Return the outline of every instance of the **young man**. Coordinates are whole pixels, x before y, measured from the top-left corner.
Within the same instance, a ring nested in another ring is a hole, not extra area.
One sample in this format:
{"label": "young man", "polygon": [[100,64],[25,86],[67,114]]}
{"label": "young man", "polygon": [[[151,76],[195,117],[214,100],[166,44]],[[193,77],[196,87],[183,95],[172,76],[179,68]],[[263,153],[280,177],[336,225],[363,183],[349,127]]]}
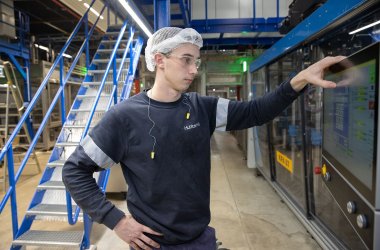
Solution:
{"label": "young man", "polygon": [[[307,83],[329,88],[335,87],[335,83],[323,80],[323,73],[325,68],[343,59],[343,57],[328,57],[302,71],[290,80],[286,81],[271,93],[250,102],[238,102],[220,98],[200,96],[196,93],[184,94],[196,76],[200,63],[200,49],[202,45],[202,37],[194,30],[169,27],[158,30],[148,41],[145,53],[148,70],[157,72],[153,87],[113,107],[83,141],[67,161],[63,169],[63,180],[76,203],[94,220],[114,230],[117,235],[135,249],[194,249],[205,250],[216,249],[215,231],[208,226],[210,219],[210,139],[215,129],[222,130],[232,130],[243,129],[262,124],[271,120],[296,99]],[[93,173],[110,167],[113,163],[120,163],[128,185],[127,202],[130,215],[126,215],[105,198],[92,177]]]}

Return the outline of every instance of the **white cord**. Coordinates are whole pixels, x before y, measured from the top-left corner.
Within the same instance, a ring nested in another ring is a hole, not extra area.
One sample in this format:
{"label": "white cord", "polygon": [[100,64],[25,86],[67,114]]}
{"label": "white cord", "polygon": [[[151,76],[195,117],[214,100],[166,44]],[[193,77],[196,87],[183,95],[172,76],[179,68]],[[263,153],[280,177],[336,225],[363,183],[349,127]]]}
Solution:
{"label": "white cord", "polygon": [[155,126],[155,122],[151,119],[150,114],[150,106],[151,98],[149,96],[149,92],[148,90],[147,95],[149,100],[148,109],[148,119],[152,122],[152,126],[150,130],[149,131],[149,136],[151,136],[152,137],[154,142],[153,145],[151,155],[152,160],[154,157],[154,152],[156,151],[154,151],[156,143],[156,137],[150,133],[152,132],[152,131]]}
{"label": "white cord", "polygon": [[184,99],[183,97],[182,103],[183,103],[188,106],[189,109],[187,115],[186,113],[186,117],[187,121],[190,117],[190,115],[191,107],[189,103],[188,97],[185,93],[184,95]]}

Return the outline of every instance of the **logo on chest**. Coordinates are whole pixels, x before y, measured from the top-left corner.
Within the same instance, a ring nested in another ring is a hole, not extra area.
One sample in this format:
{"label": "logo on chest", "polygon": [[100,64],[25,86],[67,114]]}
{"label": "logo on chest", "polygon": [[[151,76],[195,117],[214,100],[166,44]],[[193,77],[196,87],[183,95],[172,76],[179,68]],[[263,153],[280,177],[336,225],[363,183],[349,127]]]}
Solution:
{"label": "logo on chest", "polygon": [[184,130],[187,131],[185,130],[190,130],[195,128],[200,127],[200,123],[198,122],[199,123],[191,124],[184,126]]}

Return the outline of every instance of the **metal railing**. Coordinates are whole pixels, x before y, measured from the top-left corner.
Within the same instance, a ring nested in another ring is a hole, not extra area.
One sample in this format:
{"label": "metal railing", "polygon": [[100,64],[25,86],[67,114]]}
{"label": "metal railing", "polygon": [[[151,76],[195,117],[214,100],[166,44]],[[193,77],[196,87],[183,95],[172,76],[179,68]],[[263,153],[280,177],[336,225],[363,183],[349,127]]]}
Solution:
{"label": "metal railing", "polygon": [[[13,237],[15,238],[19,230],[17,214],[16,189],[16,185],[23,171],[30,156],[36,145],[38,140],[44,129],[59,99],[61,100],[62,124],[65,122],[65,108],[63,104],[65,103],[64,88],[82,54],[84,49],[86,49],[86,57],[89,58],[88,43],[97,24],[100,18],[98,17],[89,31],[86,35],[86,37],[76,55],[69,70],[66,75],[64,75],[63,66],[63,55],[66,51],[83,24],[88,27],[88,16],[90,9],[96,0],[93,0],[88,9],[79,21],[60,52],[34,96],[8,140],[5,144],[0,154],[0,161],[2,161],[7,154],[8,168],[9,187],[0,204],[0,213],[2,212],[9,199],[11,199],[12,222],[13,232]],[[20,130],[32,111],[40,97],[54,71],[59,64],[60,68],[60,86],[37,131],[21,163],[17,173],[15,173],[14,168],[12,143],[13,143]],[[100,13],[101,15],[107,6],[105,4]]]}
{"label": "metal railing", "polygon": [[[89,129],[98,104],[100,99],[101,94],[105,85],[107,77],[112,65],[116,68],[116,53],[120,44],[122,38],[127,26],[127,22],[124,22],[117,39],[114,47],[111,54],[109,62],[108,62],[97,93],[88,118],[83,132],[80,141],[87,135]],[[66,192],[66,200],[68,215],[68,220],[71,225],[75,224],[79,217],[80,208],[78,207],[76,208],[74,216],[73,215],[71,197],[69,193],[70,192]],[[128,52],[127,48],[124,52],[121,64],[120,65],[118,73],[113,69],[113,87],[110,95],[114,97],[114,103],[116,103],[115,95],[117,90],[118,80],[120,76],[120,73],[124,64],[126,56]],[[112,99],[111,97],[106,109],[107,111],[112,104]],[[133,36],[133,32],[128,41],[128,48],[131,43]],[[132,29],[131,27],[131,31],[134,32]]]}

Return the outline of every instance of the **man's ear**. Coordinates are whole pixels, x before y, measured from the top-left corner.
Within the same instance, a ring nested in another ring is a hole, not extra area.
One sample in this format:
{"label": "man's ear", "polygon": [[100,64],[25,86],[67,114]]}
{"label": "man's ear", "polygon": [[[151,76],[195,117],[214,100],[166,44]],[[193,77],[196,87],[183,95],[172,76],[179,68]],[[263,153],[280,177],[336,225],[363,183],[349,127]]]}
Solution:
{"label": "man's ear", "polygon": [[155,63],[157,68],[159,68],[163,69],[164,67],[164,55],[159,53],[158,53],[154,55]]}

